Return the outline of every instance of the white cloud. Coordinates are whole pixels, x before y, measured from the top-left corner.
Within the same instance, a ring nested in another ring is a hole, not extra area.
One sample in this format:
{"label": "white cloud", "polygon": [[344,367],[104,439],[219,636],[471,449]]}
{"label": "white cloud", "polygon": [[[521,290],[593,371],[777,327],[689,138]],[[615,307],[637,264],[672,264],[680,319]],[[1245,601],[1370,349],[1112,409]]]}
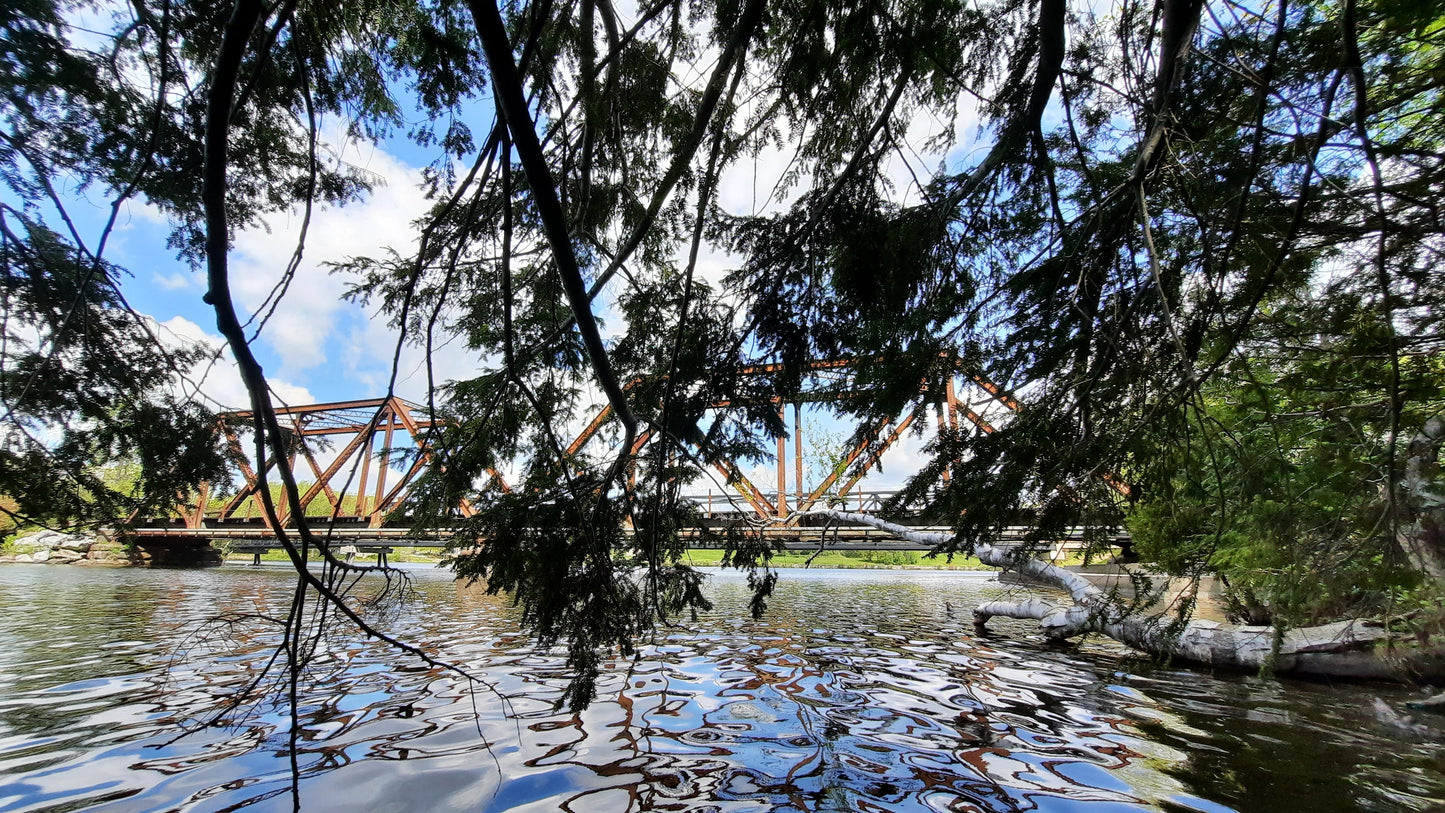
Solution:
{"label": "white cloud", "polygon": [[169,228],[172,224],[169,219],[159,208],[145,200],[133,197],[126,200],[122,205],[116,224],[116,231],[124,231],[135,228],[138,224],[144,226],[157,226]]}
{"label": "white cloud", "polygon": [[[919,472],[932,457],[924,449],[937,435],[934,413],[928,410],[919,420],[915,420],[869,467],[867,472],[850,491],[851,496],[861,493],[898,490],[910,478]],[[805,462],[804,491],[809,492],[821,484],[823,471],[810,459],[819,454],[845,453],[854,427],[841,418],[807,414],[811,408],[804,415],[805,426],[803,436]],[[748,469],[746,475],[763,492],[773,492],[778,488],[776,457]],[[785,443],[786,490],[791,501],[796,490],[795,439],[790,436]],[[819,429],[832,436],[826,440],[842,444],[837,448],[819,449],[814,434]],[[835,489],[847,483],[856,475],[860,461],[836,483]],[[898,425],[892,423],[885,428],[882,437],[885,441]],[[794,431],[792,412],[790,408],[787,413],[789,433]]]}
{"label": "white cloud", "polygon": [[[164,321],[150,320],[156,325],[156,332],[163,344],[175,348],[185,344],[199,344],[215,352],[212,359],[198,363],[189,371],[187,387],[194,390],[221,409],[247,409],[250,402],[250,398],[233,357],[222,337],[209,333],[195,323],[180,315]],[[312,404],[316,400],[307,388],[273,377],[269,382],[273,392],[273,400],[291,404]]]}
{"label": "white cloud", "polygon": [[[722,290],[722,281],[726,274],[742,265],[744,257],[732,253],[710,243],[704,243],[700,248],[696,271],[697,275],[718,290]],[[685,265],[687,254],[683,253],[679,260],[679,265]]]}
{"label": "white cloud", "polygon": [[178,271],[171,274],[163,275],[158,273],[152,274],[152,283],[167,291],[196,290],[203,288],[204,282],[200,275],[182,271]]}
{"label": "white cloud", "polygon": [[[260,334],[260,340],[280,358],[282,375],[294,376],[322,365],[342,361],[331,356],[327,345],[335,339],[344,313],[359,308],[341,299],[351,280],[330,272],[323,264],[358,256],[380,256],[388,246],[405,255],[414,245],[417,232],[411,222],[426,211],[427,201],[420,187],[421,173],[379,149],[369,150],[363,169],[383,180],[365,200],[342,207],[314,209],[308,229],[303,258],[280,303]],[[277,286],[293,256],[303,220],[301,211],[268,218],[266,229],[254,229],[238,235],[232,255],[232,287],[239,304],[251,312],[261,307]]]}
{"label": "white cloud", "polygon": [[[901,205],[917,204],[920,199],[919,184],[926,184],[940,165],[967,154],[965,150],[978,146],[980,122],[976,99],[961,94],[958,100],[958,116],[945,120],[929,110],[915,111],[904,127],[899,149],[892,150],[884,163],[884,176],[894,187],[894,200]],[[800,144],[795,134],[779,143],[766,146],[750,159],[741,160],[726,169],[719,181],[718,199],[723,209],[734,215],[763,215],[784,211],[812,184],[811,164],[796,157]],[[949,134],[954,145],[946,154],[937,151],[939,138]],[[792,184],[784,181],[789,173],[799,174]]]}
{"label": "white cloud", "polygon": [[[348,379],[354,382],[358,390],[369,396],[379,396],[385,393],[391,375],[392,361],[396,358],[396,395],[413,401],[426,402],[429,384],[426,347],[407,343],[397,357],[397,332],[383,317],[362,315],[351,321],[342,343],[350,350],[344,364]],[[430,366],[431,380],[439,386],[449,381],[475,377],[486,364],[481,355],[467,348],[462,337],[447,337],[440,325],[431,352]]]}
{"label": "white cloud", "polygon": [[788,186],[783,183],[784,176],[791,170],[796,170],[795,159],[797,143],[780,146],[770,145],[765,147],[749,160],[745,159],[729,166],[721,175],[718,186],[718,201],[723,210],[736,215],[756,215],[769,214],[785,210],[805,188],[810,179],[805,176],[796,184]]}

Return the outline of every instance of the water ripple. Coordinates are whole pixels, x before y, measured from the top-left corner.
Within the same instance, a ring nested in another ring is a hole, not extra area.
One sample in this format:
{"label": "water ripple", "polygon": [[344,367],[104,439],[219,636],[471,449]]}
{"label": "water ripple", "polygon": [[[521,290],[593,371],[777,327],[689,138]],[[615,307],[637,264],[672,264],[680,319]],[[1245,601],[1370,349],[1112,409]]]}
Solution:
{"label": "water ripple", "polygon": [[746,585],[733,575],[716,577],[710,589],[716,608],[685,629],[669,629],[635,660],[617,660],[602,674],[595,705],[579,715],[558,710],[568,676],[559,653],[532,648],[507,600],[418,571],[416,600],[382,619],[387,628],[485,679],[487,687],[430,667],[341,628],[328,637],[292,708],[280,682],[231,711],[226,705],[272,656],[275,631],[254,618],[285,609],[291,579],[281,568],[229,568],[205,573],[15,566],[0,574],[0,810],[287,810],[298,792],[304,808],[625,811],[1039,811],[1060,810],[1417,811],[1445,800],[1445,747],[1438,732],[1408,740],[1369,711],[1371,694],[1399,703],[1406,691],[1389,687],[1347,688],[1148,667],[1107,642],[1057,650],[1036,639],[1027,624],[1000,623],[996,635],[976,634],[962,610],[1006,589],[969,574],[806,572],[783,579],[767,619],[748,619]]}

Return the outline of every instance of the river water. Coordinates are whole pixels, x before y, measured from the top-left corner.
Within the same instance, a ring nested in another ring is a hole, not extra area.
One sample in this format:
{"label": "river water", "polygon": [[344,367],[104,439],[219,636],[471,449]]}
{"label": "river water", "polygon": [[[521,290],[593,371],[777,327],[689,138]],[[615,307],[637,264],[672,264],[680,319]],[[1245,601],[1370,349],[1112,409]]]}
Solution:
{"label": "river water", "polygon": [[599,685],[599,699],[580,716],[553,709],[567,681],[558,655],[531,648],[509,603],[426,568],[413,571],[415,596],[376,618],[383,627],[486,680],[486,687],[396,653],[341,626],[331,632],[291,704],[285,680],[212,725],[206,725],[238,690],[257,680],[275,651],[272,628],[255,617],[284,611],[295,579],[281,566],[172,571],[0,566],[0,811],[101,809],[119,811],[308,810],[643,811],[1129,811],[1422,811],[1445,801],[1445,736],[1437,725],[1407,728],[1375,709],[1374,697],[1397,709],[1419,692],[1385,685],[1338,686],[1166,668],[1138,661],[1105,641],[1059,650],[1040,643],[1026,623],[995,619],[990,635],[974,633],[969,610],[975,603],[1016,591],[973,572],[786,570],[766,618],[748,619],[746,586],[738,575],[719,571],[710,581],[714,612],[659,636],[636,661],[614,663]]}

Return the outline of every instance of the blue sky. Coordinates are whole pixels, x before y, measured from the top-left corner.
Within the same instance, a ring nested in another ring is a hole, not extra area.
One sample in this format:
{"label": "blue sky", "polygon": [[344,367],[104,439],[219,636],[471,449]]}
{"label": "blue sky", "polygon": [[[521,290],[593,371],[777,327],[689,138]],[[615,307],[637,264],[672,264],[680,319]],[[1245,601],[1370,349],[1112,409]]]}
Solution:
{"label": "blue sky", "polygon": [[[391,246],[404,253],[414,238],[411,222],[427,204],[418,186],[420,171],[380,148],[351,148],[343,159],[384,179],[366,199],[343,208],[318,208],[313,214],[302,265],[281,304],[253,346],[281,398],[289,402],[313,402],[378,396],[386,390],[396,338],[385,324],[361,307],[341,299],[349,279],[329,272],[324,264],[357,255],[374,255]],[[126,203],[105,251],[107,259],[130,272],[122,281],[122,291],[135,309],[157,321],[163,336],[221,345],[212,308],[201,300],[206,288],[204,272],[178,259],[165,243],[172,227],[157,210],[140,200]],[[294,251],[302,219],[298,211],[267,216],[265,226],[238,233],[230,258],[233,292],[243,319],[262,305]],[[109,209],[93,190],[71,190],[71,213],[84,240],[93,247],[98,243]],[[225,362],[208,373],[202,390],[221,407],[243,407],[247,400],[226,354]],[[419,357],[411,351],[404,356],[397,391],[414,399],[425,396],[425,376],[417,373]],[[439,355],[442,377],[460,377],[476,369],[477,358],[452,346]]]}
{"label": "blue sky", "polygon": [[[336,157],[382,179],[367,198],[339,209],[320,207],[313,213],[303,263],[278,312],[260,336],[255,348],[269,376],[286,386],[301,388],[318,400],[338,400],[378,395],[385,390],[395,338],[384,324],[356,304],[340,301],[348,279],[328,271],[324,264],[359,255],[377,255],[389,246],[405,255],[414,242],[413,220],[423,212],[427,203],[418,187],[422,163],[431,156],[405,138],[396,137],[383,144],[349,144]],[[218,339],[212,309],[200,299],[205,291],[204,272],[179,261],[165,245],[170,228],[159,212],[140,201],[126,204],[105,256],[133,274],[122,286],[133,307],[192,339],[197,328]],[[302,220],[299,212],[268,215],[264,228],[252,228],[238,235],[231,256],[232,286],[243,314],[259,307],[291,256]],[[773,148],[751,163],[734,167],[724,178],[719,193],[724,207],[738,214],[779,209],[780,202],[768,199],[776,179],[788,167],[789,155]],[[91,190],[76,211],[88,241],[97,239],[109,206]],[[442,353],[442,378],[466,375],[481,361],[453,346]],[[417,359],[408,357],[401,371],[399,389],[415,398],[424,392],[424,381],[415,374]],[[732,262],[728,257],[712,252],[702,259],[702,274],[717,279]],[[926,178],[931,169],[921,157],[911,161],[915,172]],[[907,188],[906,171],[899,163],[899,188]]]}
{"label": "blue sky", "polygon": [[[343,208],[318,208],[313,214],[303,261],[285,298],[253,346],[281,402],[308,403],[375,397],[385,393],[397,340],[391,327],[361,306],[341,299],[349,279],[329,272],[325,264],[360,255],[376,256],[389,247],[407,256],[416,237],[412,222],[428,205],[419,187],[422,164],[431,156],[401,136],[377,145],[344,142],[340,126],[322,136],[333,145],[333,156],[381,179],[368,197]],[[170,228],[162,216],[140,200],[126,205],[105,255],[131,272],[122,289],[134,308],[156,320],[163,335],[222,347],[212,309],[201,300],[206,288],[203,271],[178,260],[165,244]],[[301,223],[300,212],[273,213],[262,226],[238,234],[230,258],[232,289],[243,318],[263,303],[292,255]],[[792,156],[782,148],[773,148],[727,172],[718,190],[723,207],[736,213],[759,213],[780,209],[786,202],[771,197],[777,179],[788,169]],[[247,398],[227,350],[218,363],[205,370],[202,390],[221,408],[244,408]],[[886,488],[913,471],[929,433],[908,438],[884,459],[885,476],[870,476],[869,485]],[[439,381],[475,375],[483,361],[455,342],[437,351],[432,361]],[[413,400],[426,399],[425,363],[418,348],[405,348],[398,369],[397,393]],[[914,176],[927,180],[941,157],[917,154],[895,160],[890,173],[907,196]],[[88,242],[98,238],[108,207],[87,197],[77,212]],[[972,138],[978,129],[971,119],[956,130],[962,145],[949,155],[950,164],[966,163],[982,149]],[[715,280],[732,264],[730,257],[711,251],[701,259],[700,272]],[[920,144],[941,123],[922,116],[909,129],[909,142]],[[815,414],[808,419],[832,436],[847,435],[849,428]],[[765,489],[775,480],[775,465],[763,463],[749,472]]]}

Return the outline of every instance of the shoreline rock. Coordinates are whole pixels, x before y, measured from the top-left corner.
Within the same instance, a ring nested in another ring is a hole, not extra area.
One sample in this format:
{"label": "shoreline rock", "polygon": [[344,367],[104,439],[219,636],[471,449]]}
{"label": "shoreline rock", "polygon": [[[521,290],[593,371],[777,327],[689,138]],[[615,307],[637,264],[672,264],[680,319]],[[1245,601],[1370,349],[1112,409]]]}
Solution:
{"label": "shoreline rock", "polygon": [[127,545],[102,532],[86,534],[69,534],[57,531],[44,530],[14,539],[9,545],[10,555],[0,556],[0,563],[95,566],[112,567],[165,567],[198,568],[217,566],[224,563],[223,552],[210,545],[209,540],[193,538],[139,542]]}

